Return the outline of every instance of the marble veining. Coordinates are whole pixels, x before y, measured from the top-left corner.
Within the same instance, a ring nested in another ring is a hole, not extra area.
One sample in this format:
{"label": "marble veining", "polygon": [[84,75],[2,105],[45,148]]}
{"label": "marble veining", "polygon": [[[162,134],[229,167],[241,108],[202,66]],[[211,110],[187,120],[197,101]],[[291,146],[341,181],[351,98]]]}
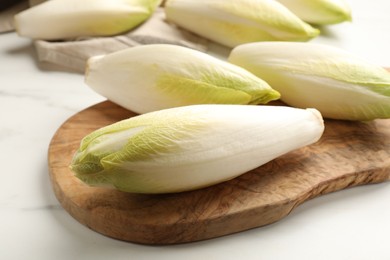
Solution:
{"label": "marble veining", "polygon": [[20,208],[20,210],[27,211],[36,211],[57,210],[65,210],[58,204],[54,204],[56,205],[46,205],[40,206],[28,207],[24,207]]}

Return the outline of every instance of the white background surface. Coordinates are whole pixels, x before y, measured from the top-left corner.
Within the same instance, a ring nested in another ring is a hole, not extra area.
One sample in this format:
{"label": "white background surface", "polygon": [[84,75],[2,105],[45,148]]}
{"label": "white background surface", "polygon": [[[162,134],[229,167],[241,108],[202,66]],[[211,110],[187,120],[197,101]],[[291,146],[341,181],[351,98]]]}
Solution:
{"label": "white background surface", "polygon": [[[62,209],[54,195],[49,182],[47,163],[47,149],[54,133],[66,119],[81,110],[102,100],[101,96],[97,95],[84,84],[82,75],[53,68],[47,65],[38,64],[31,40],[19,38],[15,33],[0,34],[0,259],[95,259],[266,259],[334,259],[374,259],[379,260],[390,259],[390,183],[386,183],[357,187],[316,198],[295,209],[289,216],[274,224],[228,236],[205,241],[173,246],[148,246],[118,241],[99,234],[81,225]],[[390,0],[350,0],[353,13],[353,23],[330,26],[323,30],[324,34],[313,41],[341,47],[378,64],[390,67]]]}

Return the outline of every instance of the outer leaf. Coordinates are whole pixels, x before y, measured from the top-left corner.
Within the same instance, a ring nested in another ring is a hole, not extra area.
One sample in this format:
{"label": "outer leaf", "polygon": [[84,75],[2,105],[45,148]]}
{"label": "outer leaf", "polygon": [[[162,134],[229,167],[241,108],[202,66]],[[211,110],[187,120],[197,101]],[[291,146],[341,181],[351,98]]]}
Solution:
{"label": "outer leaf", "polygon": [[173,107],[196,104],[213,104],[217,103],[228,104],[263,104],[279,98],[279,93],[272,89],[267,83],[245,70],[239,67],[215,58],[207,54],[187,48],[173,45],[163,45],[157,44],[130,48],[126,50],[104,56],[90,58],[88,62],[88,69],[86,75],[86,82],[92,89],[116,103],[128,109],[139,113],[143,113]]}
{"label": "outer leaf", "polygon": [[196,105],[158,111],[131,118],[97,130],[84,138],[71,166],[77,177],[91,185],[110,185],[122,191],[142,193],[163,193],[185,191],[208,186],[234,178],[275,158],[290,151],[317,141],[320,137],[324,129],[322,118],[318,111],[312,109],[304,110],[287,107],[224,105]]}
{"label": "outer leaf", "polygon": [[160,4],[161,0],[56,0],[45,2],[21,12],[15,16],[15,23],[16,29],[19,35],[37,39],[43,39],[50,40],[72,38],[82,36],[106,36],[119,34],[129,30],[135,27],[147,19],[154,11],[156,7]]}
{"label": "outer leaf", "polygon": [[278,2],[271,0],[237,0],[233,1],[219,0],[169,0],[166,4],[165,9],[168,20],[173,22],[178,25],[204,37],[229,47],[234,47],[240,44],[251,42],[276,40],[295,41],[305,41],[317,36],[320,32],[304,22]]}
{"label": "outer leaf", "polygon": [[390,118],[390,73],[381,67],[360,59],[342,50],[336,48],[318,44],[288,43],[274,43],[268,42],[242,45],[233,50],[230,56],[229,61],[246,69],[267,81],[270,85],[281,93],[283,101],[290,105],[303,108],[310,107],[317,108],[324,117],[351,120],[370,120],[378,118]]}

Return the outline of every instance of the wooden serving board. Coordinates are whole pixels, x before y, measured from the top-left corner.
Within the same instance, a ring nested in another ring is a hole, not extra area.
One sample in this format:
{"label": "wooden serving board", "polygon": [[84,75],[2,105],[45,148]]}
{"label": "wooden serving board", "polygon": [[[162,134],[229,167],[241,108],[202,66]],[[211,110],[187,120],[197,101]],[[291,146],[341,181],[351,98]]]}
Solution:
{"label": "wooden serving board", "polygon": [[75,152],[84,136],[98,128],[137,115],[106,100],[73,116],[62,125],[54,136],[49,147],[48,158],[51,182],[56,196],[64,208],[77,220],[90,228],[107,236],[122,240],[146,244],[173,244],[208,239],[254,228],[275,222],[288,215],[295,207],[316,196],[358,185],[382,182],[390,179],[390,120],[377,120],[367,123],[329,120],[325,121],[325,133],[318,143],[289,153],[270,162],[233,180],[207,188],[188,192],[160,195],[144,195],[127,193],[105,188],[89,187],[74,177],[68,167]]}

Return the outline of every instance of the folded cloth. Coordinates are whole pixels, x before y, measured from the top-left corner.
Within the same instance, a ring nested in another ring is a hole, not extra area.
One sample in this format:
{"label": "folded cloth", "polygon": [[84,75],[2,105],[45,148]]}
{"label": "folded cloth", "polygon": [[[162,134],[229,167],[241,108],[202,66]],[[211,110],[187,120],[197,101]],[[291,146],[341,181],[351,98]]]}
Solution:
{"label": "folded cloth", "polygon": [[[75,70],[84,74],[87,59],[93,56],[107,54],[127,48],[139,45],[152,44],[160,43],[161,44],[173,44],[187,47],[201,51],[207,51],[208,40],[193,34],[172,24],[168,23],[165,19],[165,15],[163,7],[159,7],[149,19],[139,26],[125,34],[109,37],[90,37],[92,38],[81,37],[76,39],[64,41],[51,41],[37,40],[33,42],[37,52],[39,61],[51,63]],[[14,30],[13,17],[17,13],[34,5],[41,3],[46,0],[30,0],[19,3],[0,13],[0,32],[8,32]]]}
{"label": "folded cloth", "polygon": [[83,73],[85,71],[86,61],[93,56],[107,54],[127,48],[139,45],[152,44],[160,43],[161,44],[173,44],[183,46],[202,51],[206,51],[208,40],[193,34],[165,21],[165,14],[163,8],[158,8],[152,16],[144,23],[126,34],[110,37],[79,38],[71,41],[47,41],[39,40],[35,41],[35,47],[37,51],[39,60],[63,66]]}

